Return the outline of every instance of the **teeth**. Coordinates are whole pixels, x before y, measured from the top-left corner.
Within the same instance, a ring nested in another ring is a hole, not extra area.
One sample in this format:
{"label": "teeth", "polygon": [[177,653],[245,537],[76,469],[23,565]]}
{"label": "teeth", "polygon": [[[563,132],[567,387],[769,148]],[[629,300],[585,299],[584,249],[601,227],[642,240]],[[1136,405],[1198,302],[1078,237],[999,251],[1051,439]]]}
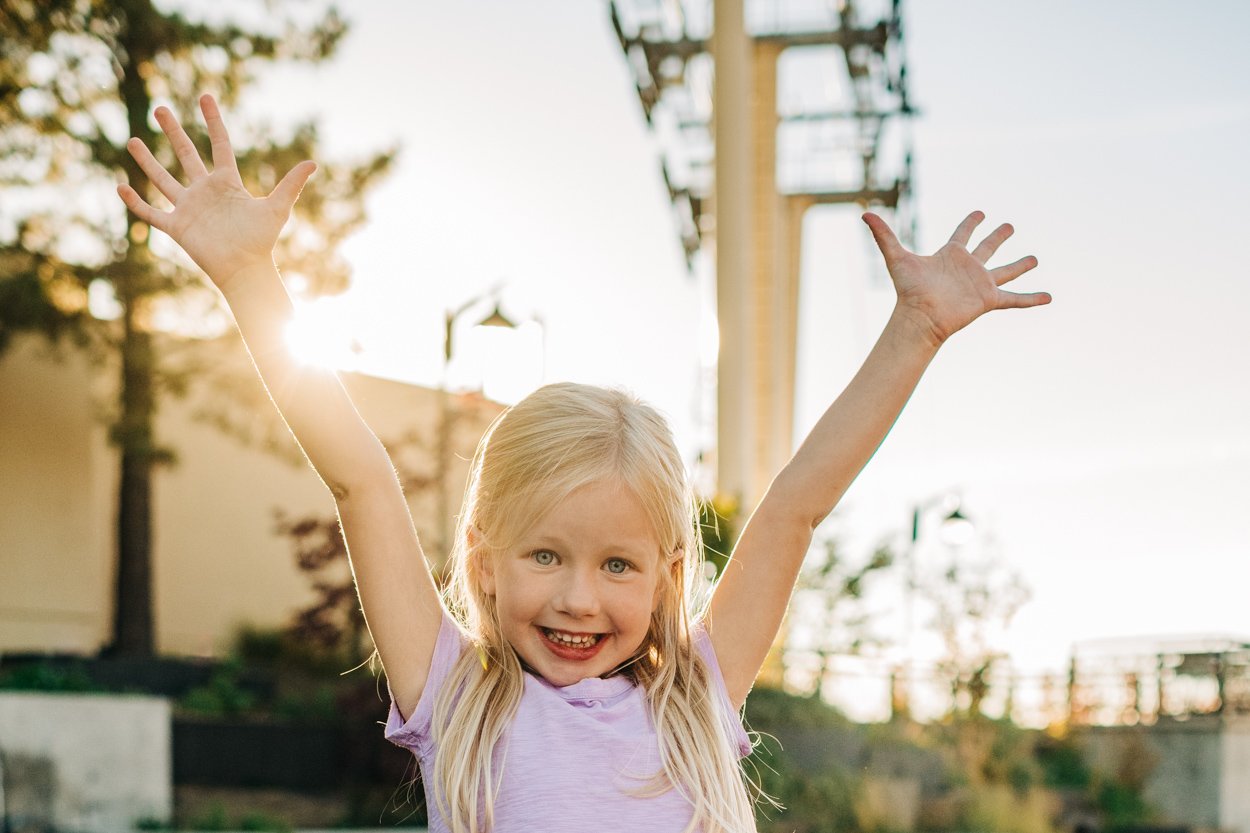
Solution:
{"label": "teeth", "polygon": [[544,629],[544,632],[548,638],[555,642],[573,647],[588,647],[598,642],[600,635],[575,635],[562,633],[548,629]]}

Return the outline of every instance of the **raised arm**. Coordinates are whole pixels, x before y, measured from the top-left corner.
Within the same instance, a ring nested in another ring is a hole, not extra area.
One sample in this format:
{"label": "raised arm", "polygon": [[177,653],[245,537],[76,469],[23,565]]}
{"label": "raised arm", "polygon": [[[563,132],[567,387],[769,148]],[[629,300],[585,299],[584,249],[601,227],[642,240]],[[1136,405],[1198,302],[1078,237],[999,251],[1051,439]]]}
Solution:
{"label": "raised arm", "polygon": [[948,337],[988,311],[1049,304],[1048,293],[1011,293],[999,287],[1038,265],[1031,256],[991,270],[985,264],[1014,230],[1002,224],[970,252],[970,236],[985,216],[975,211],[960,224],[947,244],[931,256],[919,256],[904,249],[884,221],[873,213],[864,216],[883,255],[899,299],[879,339],[856,375],[817,423],[789,463],[781,470],[745,527],[714,594],[709,613],[711,637],[731,698],[739,706],[745,699],[777,633],[815,528],[832,510],[886,436],[936,352]]}
{"label": "raised arm", "polygon": [[291,170],[268,197],[255,198],[244,188],[222,117],[213,98],[206,95],[200,101],[212,147],[213,169],[210,173],[183,128],[167,108],[158,108],[155,116],[175,151],[187,181],[185,186],[166,170],[139,139],[131,139],[127,147],[143,171],[174,207],[169,213],[153,208],[128,184],[117,188],[122,200],[137,217],[176,240],[222,292],[264,384],[299,445],[335,499],[368,626],[381,655],[391,688],[404,715],[410,714],[422,692],[441,618],[438,595],[423,556],[401,487],[385,449],[359,415],[334,371],[297,363],[284,339],[294,311],[273,259],[272,250],[300,192],[316,165],[304,161]]}

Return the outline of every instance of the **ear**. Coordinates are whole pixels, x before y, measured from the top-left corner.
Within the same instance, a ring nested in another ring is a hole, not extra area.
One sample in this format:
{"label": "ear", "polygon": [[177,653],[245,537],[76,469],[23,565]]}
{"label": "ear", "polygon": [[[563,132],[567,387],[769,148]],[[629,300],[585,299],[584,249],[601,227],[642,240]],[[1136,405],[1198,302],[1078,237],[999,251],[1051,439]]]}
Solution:
{"label": "ear", "polygon": [[481,545],[481,536],[476,527],[469,527],[466,533],[469,543],[465,548],[466,558],[470,558],[470,567],[475,569],[469,569],[470,578],[476,576],[478,588],[487,595],[495,595],[495,562]]}
{"label": "ear", "polygon": [[480,536],[475,528],[471,527],[468,531],[468,547],[469,557],[476,561],[477,570],[476,571],[482,592],[491,597],[495,596],[495,576],[493,559],[481,544]]}
{"label": "ear", "polygon": [[654,613],[658,608],[667,582],[679,587],[684,552],[680,547],[672,553],[665,557],[661,562],[662,573],[657,581],[654,593],[652,612]]}
{"label": "ear", "polygon": [[484,594],[492,597],[496,596],[494,566],[492,557],[485,553],[478,553],[473,556],[477,559],[478,567],[478,574],[480,586]]}

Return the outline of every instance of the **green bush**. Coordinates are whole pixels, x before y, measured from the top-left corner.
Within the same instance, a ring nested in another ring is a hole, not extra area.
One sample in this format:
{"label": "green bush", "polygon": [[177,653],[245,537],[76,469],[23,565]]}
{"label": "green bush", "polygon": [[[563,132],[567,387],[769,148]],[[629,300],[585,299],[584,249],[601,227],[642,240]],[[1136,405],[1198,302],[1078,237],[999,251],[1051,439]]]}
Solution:
{"label": "green bush", "polygon": [[57,667],[43,662],[34,664],[25,665],[0,673],[0,689],[19,691],[62,692],[102,692],[102,688],[93,683],[81,668],[69,667]]}
{"label": "green bush", "polygon": [[860,784],[856,776],[844,768],[833,767],[817,772],[804,771],[792,762],[769,733],[780,728],[804,729],[851,726],[850,722],[834,708],[817,699],[792,695],[762,686],[749,695],[746,710],[746,724],[761,735],[760,742],[744,765],[763,792],[781,806],[777,807],[764,800],[757,804],[758,829],[766,833],[789,831],[797,833],[846,833],[859,829],[855,811]]}
{"label": "green bush", "polygon": [[275,715],[295,721],[307,723],[330,724],[341,721],[343,716],[334,687],[325,684],[317,686],[312,692],[303,692],[284,695],[276,700],[272,710]]}
{"label": "green bush", "polygon": [[239,821],[238,829],[242,831],[273,831],[277,833],[289,833],[293,826],[283,819],[268,815],[262,812],[252,812],[242,816]]}
{"label": "green bush", "polygon": [[232,661],[223,664],[212,676],[208,684],[189,690],[178,702],[179,709],[199,714],[217,716],[236,716],[252,709],[255,704],[255,697],[240,685],[241,664],[237,661]]}

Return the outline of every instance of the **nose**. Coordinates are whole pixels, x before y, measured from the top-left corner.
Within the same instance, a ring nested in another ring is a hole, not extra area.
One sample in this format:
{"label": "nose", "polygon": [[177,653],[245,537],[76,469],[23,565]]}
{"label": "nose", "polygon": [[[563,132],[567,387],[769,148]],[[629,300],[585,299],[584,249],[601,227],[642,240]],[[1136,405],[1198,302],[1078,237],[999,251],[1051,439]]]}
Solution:
{"label": "nose", "polygon": [[599,613],[600,605],[598,590],[594,574],[588,571],[574,569],[566,572],[565,579],[561,584],[553,601],[554,606],[558,612],[577,618],[583,618],[593,616]]}

